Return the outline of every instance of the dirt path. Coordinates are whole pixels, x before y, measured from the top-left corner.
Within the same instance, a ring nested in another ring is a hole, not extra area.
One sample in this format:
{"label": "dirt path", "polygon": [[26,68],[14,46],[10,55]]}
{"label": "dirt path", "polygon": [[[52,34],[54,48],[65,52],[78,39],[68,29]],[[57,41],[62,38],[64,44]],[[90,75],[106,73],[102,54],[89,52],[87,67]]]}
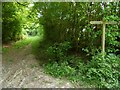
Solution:
{"label": "dirt path", "polygon": [[31,44],[28,45],[21,49],[14,49],[10,48],[9,52],[8,52],[4,54],[3,55],[2,65],[3,79],[2,87],[5,88],[71,88],[74,86],[71,83],[65,80],[63,80],[51,77],[50,75],[45,74],[43,69],[39,64],[39,63],[35,58],[33,54],[31,52]]}

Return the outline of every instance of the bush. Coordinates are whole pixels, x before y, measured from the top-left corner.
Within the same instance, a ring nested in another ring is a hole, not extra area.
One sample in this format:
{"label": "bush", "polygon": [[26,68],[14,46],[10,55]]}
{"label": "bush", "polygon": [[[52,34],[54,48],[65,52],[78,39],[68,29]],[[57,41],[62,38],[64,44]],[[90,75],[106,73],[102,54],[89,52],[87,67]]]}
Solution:
{"label": "bush", "polygon": [[112,88],[116,88],[116,87],[118,88],[120,84],[120,79],[119,81],[120,77],[120,58],[114,55],[115,54],[110,54],[105,56],[103,60],[103,58],[101,54],[97,54],[99,55],[93,56],[92,60],[88,63],[87,68],[88,68],[87,71],[86,75],[88,79],[88,80],[92,81],[96,81],[98,85],[98,87]]}
{"label": "bush", "polygon": [[67,55],[69,56],[65,56],[61,58],[60,58],[59,62],[52,60],[48,60],[50,61],[46,64],[44,64],[44,67],[47,73],[53,76],[58,77],[64,77],[72,81],[72,82],[76,82],[81,81],[82,77],[83,79],[82,75],[85,73],[84,70],[85,72],[84,68],[85,70],[85,65],[81,59],[80,57],[73,56]]}
{"label": "bush", "polygon": [[48,53],[50,57],[48,64],[45,65],[45,69],[48,71],[46,72],[54,76],[59,77],[67,77],[67,79],[69,79],[74,82],[75,81],[80,82],[82,80],[89,84],[89,85],[93,85],[97,87],[108,88],[120,88],[120,58],[117,56],[113,54],[111,54],[105,55],[104,59],[103,60],[102,54],[98,54],[93,56],[91,60],[87,63],[87,66],[80,57],[77,57],[73,55],[69,55],[67,52],[71,47],[70,43],[69,42],[65,42],[63,43],[59,43],[61,44],[56,43],[52,46],[50,46],[47,50]]}
{"label": "bush", "polygon": [[69,50],[71,47],[70,42],[64,42],[62,43],[58,44],[60,43],[56,43],[52,46],[51,46],[47,49],[48,55],[49,57],[50,55],[50,59],[57,61],[61,60],[61,59],[67,55],[68,48]]}
{"label": "bush", "polygon": [[2,43],[9,43],[11,41],[16,41],[21,39],[21,35],[22,29],[21,30],[22,26],[21,28],[22,23],[21,25],[21,19],[18,17],[20,17],[17,13],[19,12],[20,13],[19,9],[21,8],[16,6],[18,5],[17,4],[9,2],[5,3],[3,3],[2,6],[3,6],[2,11],[2,20],[3,18],[2,27]]}
{"label": "bush", "polygon": [[69,62],[64,61],[63,62],[59,64],[56,62],[49,62],[49,64],[45,65],[45,67],[47,71],[47,73],[48,73],[56,77],[60,77],[69,76],[75,72],[75,69],[69,66],[68,63]]}

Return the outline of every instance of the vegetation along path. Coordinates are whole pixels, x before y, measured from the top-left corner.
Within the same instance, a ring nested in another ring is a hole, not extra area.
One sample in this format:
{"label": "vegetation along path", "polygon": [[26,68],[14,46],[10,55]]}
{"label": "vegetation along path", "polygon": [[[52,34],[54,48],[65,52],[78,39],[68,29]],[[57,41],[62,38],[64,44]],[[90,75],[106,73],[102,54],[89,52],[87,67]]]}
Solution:
{"label": "vegetation along path", "polygon": [[24,43],[22,41],[15,45],[11,45],[3,46],[3,77],[3,88],[21,88],[19,87],[26,88],[69,88],[74,86],[69,82],[65,80],[57,79],[59,78],[54,78],[46,74],[45,74],[44,70],[39,64],[39,62],[32,53],[32,46],[31,44],[32,40],[28,40],[27,43],[25,40]]}

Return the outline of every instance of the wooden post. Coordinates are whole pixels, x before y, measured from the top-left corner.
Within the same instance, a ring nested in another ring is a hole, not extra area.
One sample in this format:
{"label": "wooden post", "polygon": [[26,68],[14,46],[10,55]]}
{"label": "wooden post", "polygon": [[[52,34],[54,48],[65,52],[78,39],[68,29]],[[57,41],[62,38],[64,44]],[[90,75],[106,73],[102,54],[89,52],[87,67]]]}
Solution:
{"label": "wooden post", "polygon": [[105,52],[105,29],[106,25],[103,21],[103,26],[102,39],[102,53],[104,56]]}
{"label": "wooden post", "polygon": [[104,59],[105,51],[105,32],[106,24],[117,24],[117,22],[112,21],[108,22],[102,21],[91,21],[90,24],[103,24],[102,37],[102,54]]}

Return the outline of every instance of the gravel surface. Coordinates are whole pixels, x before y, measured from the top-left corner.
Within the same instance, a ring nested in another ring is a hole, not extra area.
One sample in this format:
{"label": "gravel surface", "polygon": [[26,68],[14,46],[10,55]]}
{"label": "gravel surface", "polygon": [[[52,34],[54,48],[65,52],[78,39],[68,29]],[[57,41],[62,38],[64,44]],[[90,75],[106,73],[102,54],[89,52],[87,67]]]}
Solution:
{"label": "gravel surface", "polygon": [[10,48],[9,52],[8,52],[4,54],[3,53],[2,68],[3,77],[2,82],[2,87],[5,88],[72,88],[74,87],[69,81],[56,78],[53,77],[44,73],[44,69],[40,66],[38,61],[36,60],[34,56],[31,52],[31,44],[28,45],[21,49],[16,49]]}

